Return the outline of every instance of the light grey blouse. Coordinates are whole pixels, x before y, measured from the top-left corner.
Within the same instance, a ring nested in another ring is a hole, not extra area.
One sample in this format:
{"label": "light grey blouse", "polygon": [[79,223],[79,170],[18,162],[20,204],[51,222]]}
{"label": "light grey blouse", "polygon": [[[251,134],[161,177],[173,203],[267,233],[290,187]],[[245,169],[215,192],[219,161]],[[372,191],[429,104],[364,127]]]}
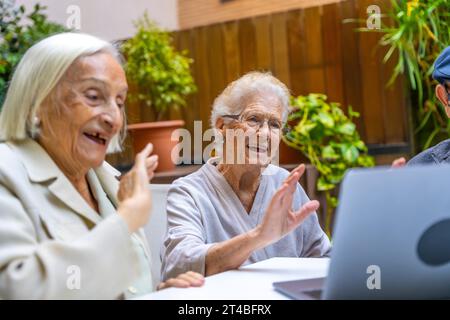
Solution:
{"label": "light grey blouse", "polygon": [[[211,158],[205,165],[196,172],[174,181],[169,191],[167,203],[168,229],[163,248],[162,278],[167,279],[191,270],[204,274],[205,268],[205,259],[207,251],[213,244],[224,241],[246,232],[260,224],[271,199],[284,180],[290,174],[287,170],[271,164],[263,171],[259,187],[257,191],[251,211],[247,213],[240,200],[224,177],[216,168],[217,158]],[[301,224],[298,228],[275,243],[257,251],[253,252],[245,264],[253,263],[273,257],[320,257],[329,255],[331,246],[328,238],[319,225],[317,215],[314,213]],[[309,200],[302,187],[298,183],[293,200],[293,209],[296,210]]]}

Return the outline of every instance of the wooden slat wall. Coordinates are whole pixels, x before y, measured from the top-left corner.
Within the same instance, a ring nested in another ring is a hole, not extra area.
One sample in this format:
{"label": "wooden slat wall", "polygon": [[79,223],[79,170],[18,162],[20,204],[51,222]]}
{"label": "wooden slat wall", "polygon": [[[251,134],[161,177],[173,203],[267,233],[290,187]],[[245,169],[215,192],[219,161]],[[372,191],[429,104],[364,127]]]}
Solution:
{"label": "wooden slat wall", "polygon": [[342,1],[343,0],[230,0],[223,2],[220,0],[178,0],[178,12],[180,28],[184,29],[207,25],[209,24],[230,21],[278,12],[287,11],[295,9],[311,7]]}
{"label": "wooden slat wall", "polygon": [[[331,101],[340,102],[345,110],[349,104],[362,115],[356,121],[358,130],[366,143],[378,145],[407,145],[409,141],[408,110],[406,103],[403,78],[399,78],[392,88],[385,88],[392,70],[393,63],[383,64],[382,59],[386,50],[378,46],[379,33],[361,33],[354,30],[361,25],[357,23],[343,23],[343,19],[367,19],[366,9],[368,5],[379,4],[385,13],[390,0],[349,0],[340,2],[239,20],[183,30],[174,33],[174,44],[179,49],[187,49],[194,60],[192,71],[199,91],[188,99],[188,107],[180,113],[174,112],[171,117],[184,119],[189,130],[193,130],[193,120],[202,120],[204,131],[209,125],[210,108],[214,99],[225,87],[228,83],[247,72],[254,70],[270,71],[289,87],[294,95],[313,93],[326,93]],[[144,112],[140,113],[141,119],[135,119],[139,112],[135,107],[131,107],[129,117],[132,122],[151,120]],[[383,155],[382,162],[389,162],[392,157]]]}
{"label": "wooden slat wall", "polygon": [[[330,4],[234,21],[186,30],[175,33],[179,49],[192,49],[192,43],[205,40],[207,45],[190,52],[194,61],[194,76],[200,91],[196,95],[199,99],[189,107],[188,113],[200,109],[198,118],[207,121],[212,101],[229,82],[249,71],[256,70],[268,70],[289,86],[294,95],[318,92],[327,94],[330,100],[340,102],[345,110],[350,104],[354,110],[361,112],[361,118],[356,121],[359,132],[368,144],[400,144],[409,142],[406,104],[403,79],[399,77],[392,89],[386,87],[394,64],[383,64],[382,60],[386,49],[377,45],[380,33],[361,33],[354,30],[361,25],[357,23],[343,23],[343,19],[367,19],[366,9],[369,5],[378,4],[384,13],[388,8],[389,0],[350,0]],[[179,41],[189,37],[190,41]]]}

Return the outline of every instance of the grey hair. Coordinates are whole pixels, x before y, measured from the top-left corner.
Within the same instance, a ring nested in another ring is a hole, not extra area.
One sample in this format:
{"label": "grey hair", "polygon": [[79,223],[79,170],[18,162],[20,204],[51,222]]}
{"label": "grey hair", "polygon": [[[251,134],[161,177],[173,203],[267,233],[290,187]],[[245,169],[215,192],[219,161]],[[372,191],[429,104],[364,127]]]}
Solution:
{"label": "grey hair", "polygon": [[245,106],[239,103],[242,98],[254,95],[260,95],[269,92],[275,94],[279,99],[283,109],[282,118],[283,124],[286,123],[288,115],[290,111],[290,93],[288,88],[279,80],[270,73],[268,72],[255,72],[250,72],[229,84],[225,89],[215,100],[213,104],[211,118],[211,127],[215,128],[217,119],[224,115],[231,115],[240,114]]}
{"label": "grey hair", "polygon": [[[107,52],[116,58],[119,63],[124,64],[120,53],[113,44],[93,36],[85,34],[68,32],[54,35],[40,41],[27,50],[17,67],[12,77],[0,115],[0,141],[23,140],[30,137],[34,139],[39,133],[39,122],[36,117],[38,110],[43,102],[57,85],[69,67],[79,58],[102,52]],[[124,124],[120,131],[111,141],[108,148],[109,153],[121,151],[123,142],[126,134],[125,119]]]}

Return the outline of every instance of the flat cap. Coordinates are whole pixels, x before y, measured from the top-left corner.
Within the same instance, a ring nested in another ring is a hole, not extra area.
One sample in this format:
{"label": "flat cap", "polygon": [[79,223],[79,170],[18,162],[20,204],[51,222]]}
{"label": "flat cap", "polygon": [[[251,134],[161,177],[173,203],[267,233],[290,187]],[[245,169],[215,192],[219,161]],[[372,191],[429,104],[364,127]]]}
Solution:
{"label": "flat cap", "polygon": [[438,82],[442,84],[446,81],[450,81],[450,46],[447,47],[447,48],[443,50],[441,54],[439,55],[434,64],[434,70],[432,75],[433,79],[437,80]]}

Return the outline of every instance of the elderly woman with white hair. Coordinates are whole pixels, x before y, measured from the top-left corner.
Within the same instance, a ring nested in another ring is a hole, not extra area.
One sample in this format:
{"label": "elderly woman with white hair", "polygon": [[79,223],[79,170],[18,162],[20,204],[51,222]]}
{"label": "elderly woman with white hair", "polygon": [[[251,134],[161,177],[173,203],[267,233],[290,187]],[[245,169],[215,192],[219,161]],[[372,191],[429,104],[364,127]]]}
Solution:
{"label": "elderly woman with white hair", "polygon": [[315,211],[319,206],[318,201],[310,201],[298,181],[305,169],[305,165],[300,165],[290,173],[283,169],[270,163],[277,153],[283,127],[289,111],[289,92],[285,85],[268,73],[252,72],[231,83],[215,100],[212,112],[211,123],[216,132],[216,142],[223,143],[222,147],[218,148],[219,156],[210,159],[196,172],[175,181],[169,191],[167,204],[168,230],[164,244],[162,275],[166,279],[192,269],[207,276],[273,257],[320,257],[328,255],[331,248],[329,240],[319,225]]}
{"label": "elderly woman with white hair", "polygon": [[[117,50],[109,43],[92,36],[73,33],[64,33],[52,36],[37,43],[26,52],[13,75],[0,116],[0,298],[7,299],[93,299],[130,298],[153,291],[148,245],[141,229],[148,220],[152,203],[148,183],[157,164],[157,156],[150,156],[152,149],[151,143],[137,156],[134,167],[118,181],[119,173],[104,161],[107,150],[119,150],[125,133],[124,104],[127,92],[127,83]],[[203,276],[190,272],[160,285],[160,287],[202,285]]]}

